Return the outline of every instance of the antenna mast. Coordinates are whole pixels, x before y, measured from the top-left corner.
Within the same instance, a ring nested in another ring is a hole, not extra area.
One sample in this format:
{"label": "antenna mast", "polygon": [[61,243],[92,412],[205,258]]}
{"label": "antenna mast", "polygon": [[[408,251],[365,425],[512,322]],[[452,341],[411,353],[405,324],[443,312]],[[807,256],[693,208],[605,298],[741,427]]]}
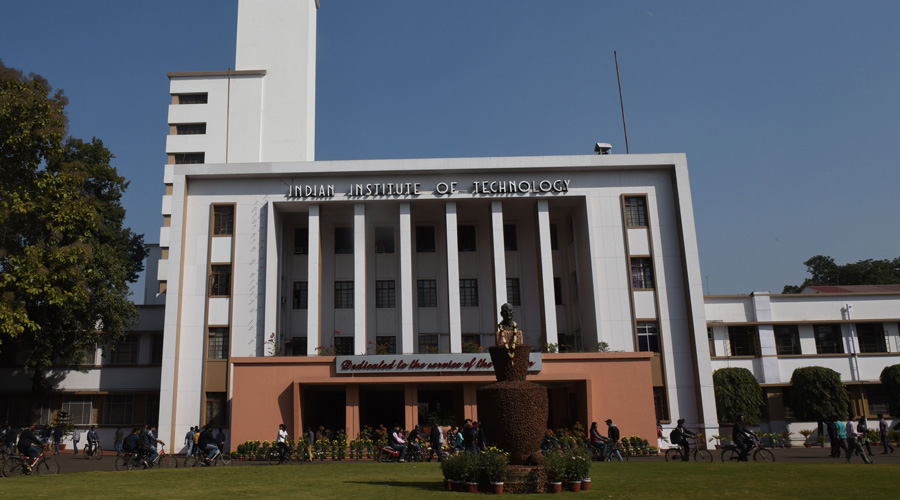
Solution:
{"label": "antenna mast", "polygon": [[617,74],[617,78],[618,86],[620,101],[620,105],[623,121],[623,128],[625,137],[626,149],[626,154],[630,153],[629,149],[627,131],[622,93],[621,83],[619,74],[619,70],[616,51],[614,51],[614,55]]}

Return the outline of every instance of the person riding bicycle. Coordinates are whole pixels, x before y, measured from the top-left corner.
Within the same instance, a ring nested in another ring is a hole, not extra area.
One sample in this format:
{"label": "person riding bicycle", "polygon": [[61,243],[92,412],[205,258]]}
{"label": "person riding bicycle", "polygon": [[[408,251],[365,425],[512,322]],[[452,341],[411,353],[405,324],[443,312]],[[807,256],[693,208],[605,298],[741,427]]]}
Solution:
{"label": "person riding bicycle", "polygon": [[210,425],[206,425],[199,436],[199,448],[201,452],[205,451],[208,455],[204,460],[204,465],[208,465],[219,451],[218,443],[216,442],[212,433],[212,429]]}
{"label": "person riding bicycle", "polygon": [[389,436],[389,447],[400,453],[399,462],[405,462],[405,458],[407,447],[407,442],[403,439],[402,434],[399,429],[399,424],[395,424]]}
{"label": "person riding bicycle", "polygon": [[744,425],[744,415],[738,415],[734,424],[732,434],[732,438],[740,453],[739,460],[744,462],[748,461],[747,453],[753,445],[753,440],[749,437],[757,438],[756,434],[748,429]]}
{"label": "person riding bicycle", "polygon": [[86,452],[88,456],[92,455],[100,445],[100,439],[95,426],[92,425],[89,430],[87,434],[87,441]]}
{"label": "person riding bicycle", "polygon": [[279,450],[279,464],[283,464],[285,461],[285,456],[287,453],[287,444],[288,434],[286,430],[286,425],[282,423],[283,424],[279,424],[279,429],[276,440],[276,443]]}
{"label": "person riding bicycle", "polygon": [[[601,459],[606,455],[608,437],[602,435],[599,431],[597,422],[592,422],[590,429],[590,445],[599,451],[599,455]],[[545,439],[547,439],[547,434],[545,434]],[[547,449],[549,451],[549,445]]]}
{"label": "person riding bicycle", "polygon": [[676,428],[671,431],[670,436],[671,443],[680,447],[682,451],[682,461],[689,461],[690,455],[690,444],[688,437],[694,438],[697,435],[684,427],[685,419],[678,419]]}
{"label": "person riding bicycle", "polygon": [[148,462],[153,463],[158,455],[157,443],[162,444],[164,447],[166,443],[158,439],[155,435],[156,425],[150,425],[145,435],[145,450],[149,453]]}
{"label": "person riding bicycle", "polygon": [[27,461],[25,463],[26,469],[29,470],[36,459],[40,454],[42,444],[39,438],[34,433],[34,424],[29,424],[23,428],[18,441],[17,448],[20,453],[27,457]]}
{"label": "person riding bicycle", "polygon": [[424,435],[421,426],[417,424],[414,429],[409,432],[407,439],[409,449],[408,451],[418,455],[421,451],[421,446],[419,441]]}

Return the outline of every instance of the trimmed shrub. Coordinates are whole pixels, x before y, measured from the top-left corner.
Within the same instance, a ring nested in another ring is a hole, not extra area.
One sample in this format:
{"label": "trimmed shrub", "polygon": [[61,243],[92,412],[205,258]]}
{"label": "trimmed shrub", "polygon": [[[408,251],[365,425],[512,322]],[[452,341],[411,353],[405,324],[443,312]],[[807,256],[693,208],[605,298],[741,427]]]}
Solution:
{"label": "trimmed shrub", "polygon": [[885,367],[881,373],[880,378],[884,392],[887,396],[890,415],[900,415],[900,364],[890,366]]}
{"label": "trimmed shrub", "polygon": [[850,397],[846,388],[841,381],[840,374],[833,370],[822,367],[813,366],[795,369],[791,378],[790,402],[788,402],[796,420],[801,421],[812,421],[821,422],[833,416],[844,421],[848,416]]}
{"label": "trimmed shrub", "polygon": [[762,389],[753,374],[746,368],[721,368],[713,372],[713,380],[718,419],[721,422],[735,422],[737,415],[744,415],[746,424],[757,424],[761,418],[764,401]]}

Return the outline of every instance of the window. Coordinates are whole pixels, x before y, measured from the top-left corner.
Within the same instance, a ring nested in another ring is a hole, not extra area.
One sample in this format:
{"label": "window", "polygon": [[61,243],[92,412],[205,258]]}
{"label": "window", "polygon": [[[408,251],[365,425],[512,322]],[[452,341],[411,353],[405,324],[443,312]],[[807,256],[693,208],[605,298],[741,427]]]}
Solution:
{"label": "window", "polygon": [[777,325],[773,327],[776,344],[776,351],[777,355],[799,355],[801,352],[798,329],[797,325]]}
{"label": "window", "polygon": [[458,252],[476,252],[476,233],[474,225],[458,225]]}
{"label": "window", "polygon": [[353,232],[353,228],[347,227],[336,227],[334,230],[335,254],[352,254],[354,249]]}
{"label": "window", "polygon": [[228,341],[229,331],[227,327],[210,327],[208,335],[208,359],[212,360],[223,359],[228,359],[229,350]]}
{"label": "window", "polygon": [[395,280],[380,280],[376,282],[376,308],[395,308]]}
{"label": "window", "polygon": [[110,364],[138,364],[138,359],[139,337],[136,335],[126,335],[122,340],[116,343],[113,349],[110,353]]}
{"label": "window", "polygon": [[748,326],[728,326],[730,350],[732,356],[758,356],[756,329]]}
{"label": "window", "polygon": [[835,324],[826,324],[813,326],[817,352],[819,354],[838,354],[844,352],[840,326]]}
{"label": "window", "polygon": [[658,325],[656,321],[641,321],[637,323],[638,351],[645,352],[660,352]]}
{"label": "window", "polygon": [[218,296],[225,297],[230,296],[231,286],[231,273],[232,267],[229,263],[228,265],[212,265],[211,268],[209,291],[209,296]]}
{"label": "window", "polygon": [[206,123],[195,123],[191,124],[175,124],[175,135],[197,135],[206,134]]}
{"label": "window", "polygon": [[155,423],[159,421],[159,395],[148,395],[146,399],[145,412],[145,423]]}
{"label": "window", "polygon": [[390,226],[383,227],[375,227],[375,253],[394,253],[394,227]]}
{"label": "window", "polygon": [[460,307],[478,307],[478,294],[477,279],[460,279]]}
{"label": "window", "polygon": [[334,291],[334,304],[335,309],[352,309],[354,306],[354,283],[351,281],[336,281]]}
{"label": "window", "polygon": [[887,352],[885,338],[885,332],[882,323],[856,323],[857,335],[861,353],[882,353]]}
{"label": "window", "polygon": [[164,335],[153,335],[151,338],[151,349],[150,364],[161,364],[163,356]]}
{"label": "window", "polygon": [[107,395],[104,400],[103,411],[103,419],[102,423],[105,425],[129,425],[134,423],[133,413],[134,405],[134,398],[130,395]]}
{"label": "window", "polygon": [[416,251],[422,253],[431,253],[435,252],[435,230],[434,226],[416,226]]}
{"label": "window", "polygon": [[437,301],[436,280],[418,280],[417,285],[417,299],[418,307],[437,307]]}
{"label": "window", "polygon": [[334,337],[334,346],[336,355],[353,355],[354,337],[345,336],[343,337]]}
{"label": "window", "polygon": [[200,152],[196,153],[173,153],[174,160],[174,164],[201,164],[205,163],[205,153]]}
{"label": "window", "polygon": [[642,196],[627,196],[624,200],[625,206],[626,226],[631,227],[647,227],[646,202],[646,198]]}
{"label": "window", "polygon": [[461,337],[462,344],[468,344],[474,346],[481,347],[481,335],[477,334],[462,334]]}
{"label": "window", "polygon": [[308,227],[298,227],[294,229],[294,247],[293,254],[304,255],[308,254],[308,244],[309,236]]}
{"label": "window", "polygon": [[62,404],[61,411],[68,413],[72,424],[77,425],[89,425],[94,423],[92,417],[92,398],[89,396],[70,396],[65,398]]}
{"label": "window", "polygon": [[715,347],[713,331],[712,327],[708,327],[707,330],[708,341],[708,345],[710,356],[716,356],[716,352]]}
{"label": "window", "polygon": [[304,336],[300,337],[293,337],[291,340],[291,356],[307,356],[308,342],[308,338]]}
{"label": "window", "polygon": [[208,104],[208,93],[192,93],[190,94],[175,94],[175,104]]}
{"label": "window", "polygon": [[886,393],[881,383],[876,385],[864,385],[863,388],[868,405],[868,415],[876,415],[880,413],[887,415],[890,414],[888,401]]}
{"label": "window", "polygon": [[308,309],[308,281],[295,281],[293,284],[292,309]]}
{"label": "window", "polygon": [[631,271],[632,289],[654,289],[654,284],[652,262],[649,257],[637,257],[635,258],[631,258]]}
{"label": "window", "polygon": [[563,303],[561,277],[554,277],[553,280],[555,305],[562,305]]}
{"label": "window", "polygon": [[565,333],[561,333],[558,335],[559,345],[559,352],[577,352],[581,350],[582,346],[581,329],[575,329],[572,334]]}
{"label": "window", "polygon": [[517,251],[517,236],[516,225],[512,224],[506,224],[503,226],[504,244],[504,251]]}
{"label": "window", "polygon": [[206,392],[206,414],[207,424],[214,426],[225,426],[227,421],[226,408],[226,394],[222,392]]}
{"label": "window", "polygon": [[665,387],[653,387],[653,394],[655,407],[656,419],[660,421],[670,421],[665,390]]}
{"label": "window", "polygon": [[550,224],[550,238],[551,250],[559,250],[558,226],[555,224]]}
{"label": "window", "polygon": [[213,205],[213,235],[229,235],[233,234],[234,216],[234,205]]}
{"label": "window", "polygon": [[438,335],[434,334],[420,334],[418,338],[419,346],[419,353],[434,354],[439,353],[439,344]]}
{"label": "window", "polygon": [[520,306],[521,304],[519,281],[518,278],[506,278],[507,302],[514,306]]}
{"label": "window", "polygon": [[376,336],[376,353],[381,354],[397,354],[396,345],[396,336]]}

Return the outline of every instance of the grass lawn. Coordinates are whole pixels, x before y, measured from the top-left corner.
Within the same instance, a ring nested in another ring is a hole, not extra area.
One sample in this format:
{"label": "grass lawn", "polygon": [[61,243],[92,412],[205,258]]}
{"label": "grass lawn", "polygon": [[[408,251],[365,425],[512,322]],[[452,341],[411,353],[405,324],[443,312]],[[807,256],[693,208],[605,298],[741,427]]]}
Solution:
{"label": "grass lawn", "polygon": [[[129,472],[93,472],[40,477],[0,478],[0,499],[41,498],[64,499],[120,498],[141,499],[202,498],[216,500],[246,500],[258,498],[365,499],[442,499],[465,498],[467,494],[442,491],[442,477],[438,463],[410,464],[344,463],[292,466],[252,466],[157,470]],[[563,493],[566,497],[591,498],[689,498],[696,500],[711,498],[765,498],[815,499],[838,498],[897,499],[900,489],[897,467],[892,465],[761,463],[649,463],[599,464],[592,466],[592,491],[579,493]]]}

